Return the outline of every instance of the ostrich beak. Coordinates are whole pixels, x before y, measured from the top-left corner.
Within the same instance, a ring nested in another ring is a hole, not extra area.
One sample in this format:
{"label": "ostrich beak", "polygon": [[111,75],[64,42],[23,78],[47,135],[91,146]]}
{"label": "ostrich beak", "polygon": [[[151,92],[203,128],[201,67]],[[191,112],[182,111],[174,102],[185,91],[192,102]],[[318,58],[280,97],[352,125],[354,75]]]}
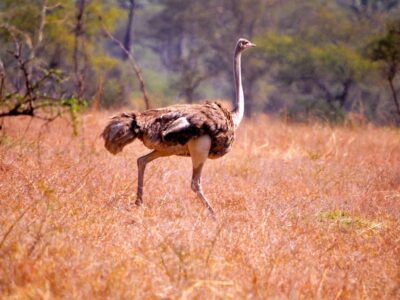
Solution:
{"label": "ostrich beak", "polygon": [[250,42],[245,45],[245,49],[252,48],[252,47],[256,47],[256,44],[254,44]]}

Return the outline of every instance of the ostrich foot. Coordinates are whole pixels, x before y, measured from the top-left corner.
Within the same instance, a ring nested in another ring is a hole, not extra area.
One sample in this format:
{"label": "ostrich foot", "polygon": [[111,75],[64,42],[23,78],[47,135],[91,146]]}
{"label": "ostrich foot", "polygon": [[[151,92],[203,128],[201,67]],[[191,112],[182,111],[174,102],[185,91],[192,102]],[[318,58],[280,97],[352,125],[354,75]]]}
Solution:
{"label": "ostrich foot", "polygon": [[135,200],[135,205],[138,206],[142,206],[143,204],[143,199],[141,197],[137,197],[136,202]]}

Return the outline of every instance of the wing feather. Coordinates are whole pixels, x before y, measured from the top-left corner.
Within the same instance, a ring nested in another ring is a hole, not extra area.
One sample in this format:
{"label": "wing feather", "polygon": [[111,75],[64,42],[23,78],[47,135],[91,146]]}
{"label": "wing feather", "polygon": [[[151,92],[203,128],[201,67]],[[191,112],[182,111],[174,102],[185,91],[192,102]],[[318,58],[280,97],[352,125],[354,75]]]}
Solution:
{"label": "wing feather", "polygon": [[179,117],[179,118],[168,124],[168,126],[163,130],[162,135],[164,137],[172,133],[176,133],[180,131],[188,129],[191,125],[186,117]]}
{"label": "wing feather", "polygon": [[166,145],[184,145],[191,139],[207,134],[212,138],[212,152],[214,153],[213,149],[216,149],[215,154],[224,152],[223,148],[228,151],[234,135],[232,122],[229,111],[222,107],[219,103],[213,102],[208,102],[204,104],[182,105],[177,105],[155,110],[149,110],[142,113],[139,118],[139,122],[142,132],[140,138],[144,139],[155,146],[156,145],[162,143]]}

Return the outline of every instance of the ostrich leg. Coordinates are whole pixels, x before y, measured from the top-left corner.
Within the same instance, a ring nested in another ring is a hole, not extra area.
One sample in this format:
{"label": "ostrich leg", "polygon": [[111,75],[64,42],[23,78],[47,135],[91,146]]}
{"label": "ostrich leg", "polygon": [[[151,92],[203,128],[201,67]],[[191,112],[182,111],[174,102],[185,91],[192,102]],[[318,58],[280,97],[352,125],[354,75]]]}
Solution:
{"label": "ostrich leg", "polygon": [[135,204],[139,206],[143,203],[143,190],[144,174],[145,168],[147,164],[148,163],[160,157],[164,156],[166,156],[161,153],[157,151],[152,151],[152,152],[137,159],[138,171],[138,179],[137,194],[137,198]]}
{"label": "ostrich leg", "polygon": [[204,195],[201,185],[201,173],[205,162],[208,157],[211,145],[211,139],[207,134],[196,139],[192,140],[188,144],[189,151],[192,159],[193,168],[193,172],[191,186],[192,189],[202,201],[212,215],[214,216],[214,212],[210,204],[207,199]]}

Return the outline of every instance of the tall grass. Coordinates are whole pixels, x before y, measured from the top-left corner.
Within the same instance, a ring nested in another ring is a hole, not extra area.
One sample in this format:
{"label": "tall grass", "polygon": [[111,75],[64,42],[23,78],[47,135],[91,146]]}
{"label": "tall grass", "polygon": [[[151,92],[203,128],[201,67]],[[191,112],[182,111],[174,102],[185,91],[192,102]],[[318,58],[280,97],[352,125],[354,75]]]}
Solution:
{"label": "tall grass", "polygon": [[10,119],[4,124],[0,144],[0,298],[21,299],[59,298],[70,299],[167,298],[197,299],[280,298],[327,299],[399,299],[400,292],[400,130],[391,128],[359,127],[332,127],[321,125],[294,125],[262,118],[246,122],[240,127],[232,152],[220,159],[207,161],[203,176],[204,189],[217,213],[217,221],[213,221],[190,189],[191,164],[189,159],[176,157],[162,158],[151,163],[146,170],[144,208],[136,208],[133,204],[137,178],[136,158],[148,151],[139,143],[130,144],[119,156],[112,156],[104,149],[99,134],[107,120],[107,114],[98,113],[84,116],[81,136],[73,137],[69,125],[61,119],[47,126],[28,119]]}

